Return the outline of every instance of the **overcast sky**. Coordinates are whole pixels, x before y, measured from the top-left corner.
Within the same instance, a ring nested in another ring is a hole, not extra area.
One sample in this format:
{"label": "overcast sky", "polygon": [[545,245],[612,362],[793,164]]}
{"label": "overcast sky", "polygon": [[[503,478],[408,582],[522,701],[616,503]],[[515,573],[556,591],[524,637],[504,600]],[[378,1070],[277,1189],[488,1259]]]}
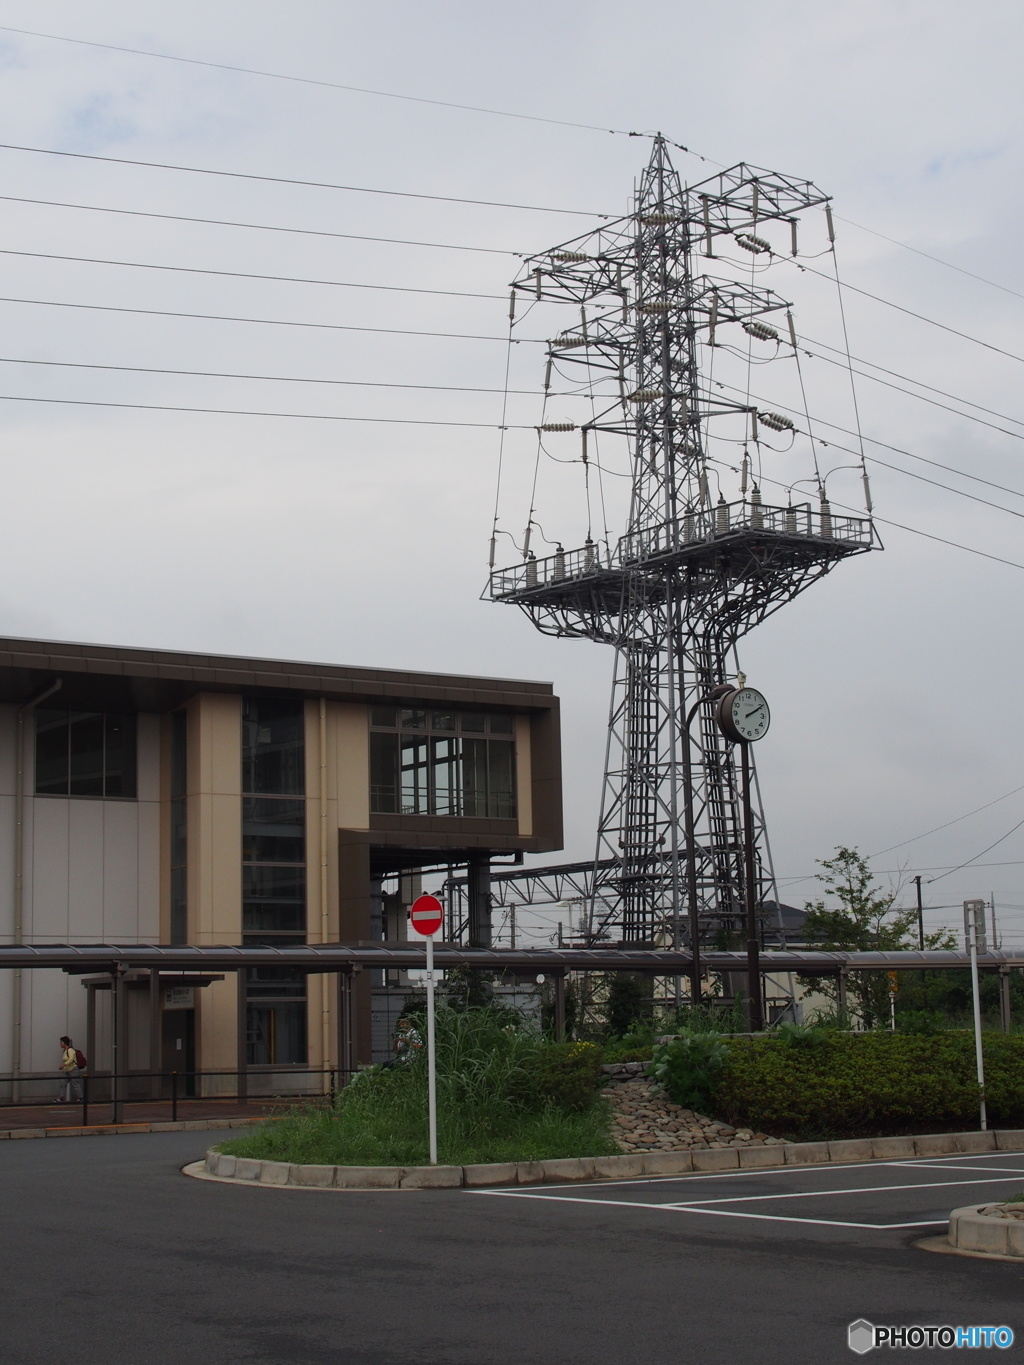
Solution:
{"label": "overcast sky", "polygon": [[[874,498],[885,551],[850,561],[751,635],[740,652],[750,680],[770,697],[774,722],[757,755],[782,898],[799,905],[815,892],[815,862],[843,842],[872,855],[883,880],[924,875],[928,925],[957,924],[963,897],[994,893],[1006,942],[1024,942],[1024,798],[1022,764],[1020,602],[1024,581],[1021,369],[1023,353],[1021,70],[1024,16],[1006,3],[750,3],[378,4],[324,3],[29,4],[0,2],[1,138],[4,144],[534,207],[504,208],[211,176],[0,149],[1,464],[7,505],[0,547],[0,631],[18,635],[548,679],[563,698],[568,858],[592,853],[611,659],[601,646],[543,639],[517,611],[483,603],[506,355],[507,287],[519,258],[594,226],[581,212],[623,213],[651,144],[623,133],[660,131],[702,156],[673,153],[690,182],[740,160],[808,179],[834,197],[840,268],[847,283],[942,324],[942,328],[853,292],[845,296],[851,351],[862,360],[931,386],[953,413],[867,379],[857,382],[861,418],[869,443]],[[446,426],[193,413],[22,401],[38,398],[474,424]],[[579,528],[579,489],[552,483],[544,513],[547,534],[570,543]],[[817,413],[848,427],[849,403],[824,360],[806,361]],[[304,382],[121,372],[19,363],[30,360],[292,377]],[[26,203],[19,198],[306,230],[286,233]],[[303,327],[49,306],[40,301],[323,324]],[[103,260],[379,286],[369,289],[97,264]],[[774,280],[838,344],[808,278]],[[304,78],[290,81],[87,46],[101,43]],[[621,130],[606,132],[444,107],[435,100]],[[512,380],[538,387],[539,362],[517,347]],[[329,88],[320,81],[418,97],[424,103]],[[481,248],[473,251],[353,240],[360,236]],[[465,340],[343,328],[471,334],[498,340]],[[526,489],[513,459],[509,516]],[[536,421],[535,399],[519,397],[518,420]],[[12,32],[38,28],[80,44]]]}

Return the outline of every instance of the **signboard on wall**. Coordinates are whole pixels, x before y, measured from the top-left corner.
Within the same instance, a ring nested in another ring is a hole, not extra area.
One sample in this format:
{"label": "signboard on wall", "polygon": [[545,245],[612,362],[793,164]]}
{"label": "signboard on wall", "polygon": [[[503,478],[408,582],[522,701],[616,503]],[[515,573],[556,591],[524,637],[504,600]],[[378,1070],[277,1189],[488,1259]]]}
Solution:
{"label": "signboard on wall", "polygon": [[164,989],[164,1010],[183,1009],[189,1009],[194,1007],[194,987],[188,986],[177,986]]}

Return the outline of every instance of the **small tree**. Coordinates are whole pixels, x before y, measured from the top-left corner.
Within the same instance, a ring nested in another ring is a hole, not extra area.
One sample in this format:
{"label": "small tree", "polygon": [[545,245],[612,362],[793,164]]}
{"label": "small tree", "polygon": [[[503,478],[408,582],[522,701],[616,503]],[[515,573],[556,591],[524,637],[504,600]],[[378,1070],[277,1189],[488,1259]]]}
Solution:
{"label": "small tree", "polygon": [[[865,858],[856,849],[838,846],[832,859],[819,860],[824,872],[815,875],[824,885],[827,897],[838,901],[838,906],[827,905],[824,900],[806,904],[807,916],[803,930],[807,942],[823,949],[841,951],[891,951],[917,947],[917,910],[893,908],[899,891],[881,892]],[[874,971],[850,971],[847,976],[847,1010],[860,1015],[865,1027],[871,1028],[889,1017],[889,984],[885,973]],[[808,975],[799,977],[801,983],[838,1003],[838,985],[834,977]],[[948,931],[942,930],[925,937],[927,947],[952,947]]]}
{"label": "small tree", "polygon": [[605,1032],[610,1037],[622,1037],[644,1022],[645,1008],[649,1003],[641,979],[635,974],[624,972],[610,974],[605,1010]]}

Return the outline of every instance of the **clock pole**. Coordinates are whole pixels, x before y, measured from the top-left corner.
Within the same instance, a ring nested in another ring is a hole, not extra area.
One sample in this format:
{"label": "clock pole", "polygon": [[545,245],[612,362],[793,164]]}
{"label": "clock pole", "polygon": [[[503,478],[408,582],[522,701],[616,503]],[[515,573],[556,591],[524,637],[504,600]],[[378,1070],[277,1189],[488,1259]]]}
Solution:
{"label": "clock pole", "polygon": [[748,1002],[747,1007],[749,1030],[758,1033],[763,1029],[762,990],[759,957],[759,946],[755,908],[755,874],[754,835],[750,786],[749,742],[742,740],[738,743],[741,751],[742,804],[744,832],[744,895],[747,936],[747,984]]}
{"label": "clock pole", "polygon": [[748,1024],[751,1032],[760,1032],[764,1025],[758,934],[756,917],[755,866],[755,844],[750,786],[750,744],[766,735],[770,722],[770,714],[766,700],[762,694],[746,685],[745,675],[738,674],[738,686],[726,692],[718,703],[716,717],[719,728],[726,738],[739,746],[741,757],[741,785],[743,864],[743,894],[747,935],[747,964]]}

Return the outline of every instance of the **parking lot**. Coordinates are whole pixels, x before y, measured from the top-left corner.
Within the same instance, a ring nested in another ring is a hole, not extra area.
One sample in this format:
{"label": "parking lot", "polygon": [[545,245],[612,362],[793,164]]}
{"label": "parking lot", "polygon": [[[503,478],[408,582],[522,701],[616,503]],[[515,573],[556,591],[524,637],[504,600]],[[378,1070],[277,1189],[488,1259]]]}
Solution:
{"label": "parking lot", "polygon": [[920,1238],[945,1229],[951,1207],[997,1201],[1024,1191],[1024,1153],[1000,1153],[830,1166],[789,1167],[594,1184],[508,1190],[473,1191],[490,1197],[580,1203],[621,1210],[624,1217],[640,1209],[655,1210],[685,1222],[720,1222],[734,1236],[737,1221],[747,1236],[776,1237],[788,1230],[828,1240],[863,1240],[861,1234],[893,1233],[897,1245],[915,1231]]}
{"label": "parking lot", "polygon": [[876,1323],[1008,1324],[1024,1340],[1024,1265],[926,1253],[913,1242],[942,1230],[951,1207],[1008,1197],[1024,1187],[1024,1153],[990,1155],[492,1191],[459,1190],[355,1192],[236,1186],[186,1178],[180,1168],[201,1157],[212,1134],[180,1133],[0,1143],[0,1277],[4,1286],[3,1365],[48,1365],[69,1355],[79,1365],[484,1365],[822,1365],[856,1359],[847,1347],[847,1324],[861,1317]]}

